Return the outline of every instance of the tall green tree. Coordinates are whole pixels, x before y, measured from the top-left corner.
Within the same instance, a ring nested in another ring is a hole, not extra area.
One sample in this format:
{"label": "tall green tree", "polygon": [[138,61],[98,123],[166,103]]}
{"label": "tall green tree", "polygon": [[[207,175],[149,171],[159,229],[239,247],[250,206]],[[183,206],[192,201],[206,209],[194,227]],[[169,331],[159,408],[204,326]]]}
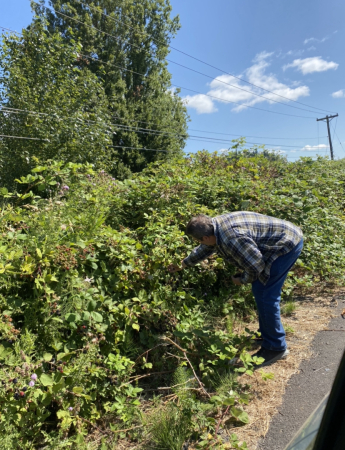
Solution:
{"label": "tall green tree", "polygon": [[[185,143],[187,115],[186,109],[178,93],[171,90],[171,75],[168,70],[166,58],[169,52],[169,45],[180,26],[178,17],[171,18],[171,6],[169,0],[98,0],[94,1],[84,0],[49,0],[50,9],[46,8],[42,3],[31,2],[38,17],[45,17],[49,24],[48,29],[52,32],[60,31],[66,41],[76,40],[82,44],[83,48],[80,59],[102,82],[108,99],[112,122],[119,125],[113,138],[113,145],[117,146],[167,150],[169,154],[147,151],[139,151],[127,149],[118,150],[122,160],[124,174],[129,168],[132,172],[142,170],[148,162],[164,158],[171,153],[181,153]],[[137,128],[144,128],[157,131],[139,130]]]}
{"label": "tall green tree", "polygon": [[98,167],[105,167],[115,170],[116,160],[112,154],[112,130],[107,98],[102,84],[95,74],[85,67],[78,66],[77,61],[82,47],[74,41],[67,43],[59,33],[47,33],[45,24],[40,20],[35,20],[28,30],[23,30],[23,36],[8,36],[3,38],[0,50],[2,55],[0,62],[0,135],[24,137],[32,139],[0,138],[1,184],[10,185],[14,179],[27,174],[35,164],[35,157],[41,160],[54,159],[84,163],[89,162]]}

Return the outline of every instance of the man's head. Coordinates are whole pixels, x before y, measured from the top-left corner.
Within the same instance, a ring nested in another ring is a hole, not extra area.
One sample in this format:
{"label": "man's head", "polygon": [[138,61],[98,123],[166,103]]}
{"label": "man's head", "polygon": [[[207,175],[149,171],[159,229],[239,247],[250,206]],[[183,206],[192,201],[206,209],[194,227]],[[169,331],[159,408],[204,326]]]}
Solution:
{"label": "man's head", "polygon": [[192,218],[187,225],[186,229],[186,233],[195,239],[202,244],[212,246],[216,244],[216,238],[214,232],[214,227],[211,218],[205,215],[201,214]]}

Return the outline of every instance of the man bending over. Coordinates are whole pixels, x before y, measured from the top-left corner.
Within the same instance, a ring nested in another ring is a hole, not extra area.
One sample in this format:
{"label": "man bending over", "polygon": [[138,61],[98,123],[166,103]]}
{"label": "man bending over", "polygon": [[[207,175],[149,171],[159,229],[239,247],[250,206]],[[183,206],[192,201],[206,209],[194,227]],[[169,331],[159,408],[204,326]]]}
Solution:
{"label": "man bending over", "polygon": [[287,221],[256,213],[243,211],[226,214],[212,218],[205,215],[199,215],[191,219],[186,228],[186,233],[200,243],[180,265],[170,265],[167,270],[174,272],[196,265],[216,252],[231,264],[236,266],[242,270],[241,274],[232,277],[232,281],[237,285],[251,283],[258,311],[259,321],[259,329],[262,339],[262,347],[254,356],[262,357],[266,361],[261,365],[268,365],[288,356],[285,334],[280,315],[280,308],[281,290],[288,273],[298,258],[303,248],[303,234],[300,228]]}

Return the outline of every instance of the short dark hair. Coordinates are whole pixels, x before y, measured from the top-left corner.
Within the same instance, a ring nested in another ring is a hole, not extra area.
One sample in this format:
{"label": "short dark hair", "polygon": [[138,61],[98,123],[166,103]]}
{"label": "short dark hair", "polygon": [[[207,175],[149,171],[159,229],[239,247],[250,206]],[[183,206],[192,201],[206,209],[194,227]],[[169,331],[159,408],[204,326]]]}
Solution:
{"label": "short dark hair", "polygon": [[214,227],[211,218],[203,214],[199,214],[191,219],[187,225],[186,230],[186,234],[191,236],[194,238],[199,240],[203,238],[203,236],[214,236]]}

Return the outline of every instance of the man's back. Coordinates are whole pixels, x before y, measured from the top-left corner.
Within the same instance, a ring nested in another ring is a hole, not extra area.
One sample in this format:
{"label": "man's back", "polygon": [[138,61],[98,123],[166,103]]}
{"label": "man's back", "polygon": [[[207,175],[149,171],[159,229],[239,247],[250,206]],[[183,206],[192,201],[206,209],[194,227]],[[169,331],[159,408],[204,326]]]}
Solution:
{"label": "man's back", "polygon": [[217,241],[217,245],[225,244],[235,238],[246,236],[252,239],[262,252],[276,250],[280,250],[283,246],[287,249],[291,249],[300,241],[303,236],[302,230],[290,222],[277,218],[247,211],[238,211],[214,217],[213,220]]}

